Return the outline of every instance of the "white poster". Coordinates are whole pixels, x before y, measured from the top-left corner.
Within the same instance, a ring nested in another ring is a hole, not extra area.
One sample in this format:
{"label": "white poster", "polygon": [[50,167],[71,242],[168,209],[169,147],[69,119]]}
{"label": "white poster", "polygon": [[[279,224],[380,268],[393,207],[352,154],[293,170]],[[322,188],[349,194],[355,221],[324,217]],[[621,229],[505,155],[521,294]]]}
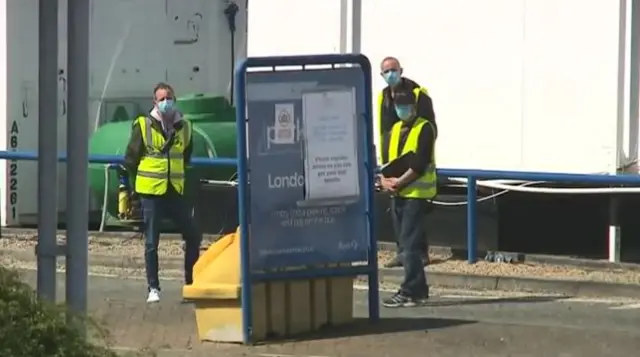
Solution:
{"label": "white poster", "polygon": [[359,196],[359,167],[357,155],[358,140],[356,133],[356,126],[355,89],[349,90],[303,93],[303,116],[304,138],[306,199],[310,200],[343,198]]}
{"label": "white poster", "polygon": [[294,111],[294,104],[276,104],[275,106],[274,125],[268,129],[268,141],[269,147],[274,144],[276,145],[287,144],[294,144],[296,141],[296,129]]}

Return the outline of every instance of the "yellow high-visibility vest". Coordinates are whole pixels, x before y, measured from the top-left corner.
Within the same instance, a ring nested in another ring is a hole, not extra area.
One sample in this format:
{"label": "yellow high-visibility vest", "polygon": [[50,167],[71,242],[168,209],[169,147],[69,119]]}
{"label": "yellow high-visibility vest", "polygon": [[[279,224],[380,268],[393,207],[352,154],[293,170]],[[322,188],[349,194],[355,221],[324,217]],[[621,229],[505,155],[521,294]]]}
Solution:
{"label": "yellow high-visibility vest", "polygon": [[[425,125],[431,125],[428,120],[421,118],[417,118],[414,122],[411,128],[406,141],[399,155],[399,145],[401,132],[403,123],[400,121],[394,124],[391,131],[388,156],[390,162],[400,156],[410,152],[416,152],[418,148],[418,143],[421,131]],[[397,196],[408,198],[433,199],[437,194],[437,180],[435,158],[435,150],[433,151],[431,164],[427,168],[424,174],[399,192]]]}
{"label": "yellow high-visibility vest", "polygon": [[152,118],[141,116],[136,119],[139,124],[145,149],[145,155],[141,158],[138,168],[135,184],[135,191],[141,194],[158,195],[162,195],[167,192],[169,182],[178,194],[183,194],[184,190],[185,175],[184,151],[191,139],[191,123],[183,119],[184,126],[175,132],[173,142],[171,146],[163,152],[162,150],[166,142],[162,132],[152,126]]}
{"label": "yellow high-visibility vest", "polygon": [[[377,147],[376,145],[377,156],[380,161],[383,158],[382,153],[383,142],[385,133],[383,132],[382,125],[382,119],[384,96],[384,91],[381,91],[379,94],[377,103],[378,113],[377,117],[379,141]],[[417,105],[421,93],[428,95],[428,90],[423,87],[416,87],[413,91]],[[380,162],[380,164],[384,164],[387,162]]]}

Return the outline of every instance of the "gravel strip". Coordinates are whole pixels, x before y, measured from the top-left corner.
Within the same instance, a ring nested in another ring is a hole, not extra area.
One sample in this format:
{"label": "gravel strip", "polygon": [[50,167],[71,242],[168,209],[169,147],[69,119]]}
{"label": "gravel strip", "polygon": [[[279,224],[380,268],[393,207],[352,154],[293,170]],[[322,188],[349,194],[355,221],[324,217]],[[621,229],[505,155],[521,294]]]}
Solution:
{"label": "gravel strip", "polygon": [[[564,280],[576,280],[636,284],[640,284],[640,272],[621,269],[599,269],[560,265],[521,263],[517,264],[479,262],[470,266],[466,261],[453,259],[449,256],[432,254],[430,258],[432,262],[427,271],[492,276],[525,277]],[[132,237],[115,237],[89,236],[89,252],[94,254],[138,258],[143,257],[144,247],[143,241],[139,235]],[[3,236],[0,240],[0,250],[21,250],[33,253],[38,237],[32,234],[18,235],[13,234],[9,236]],[[183,258],[182,241],[170,239],[165,239],[160,242],[159,253],[160,257],[175,258]],[[92,267],[91,269],[103,270],[105,274],[123,276],[127,274],[140,275],[139,269],[100,267]],[[392,258],[395,253],[387,251],[380,251],[378,255],[379,263],[381,267]],[[30,262],[5,262],[3,261],[11,258],[6,256],[2,258],[4,267],[8,264],[30,264]],[[168,271],[168,275],[181,277],[183,273],[176,271]],[[64,243],[64,236],[58,236],[59,243]],[[210,242],[206,240],[202,246],[207,246]]]}
{"label": "gravel strip", "polygon": [[[632,270],[616,269],[604,269],[584,268],[573,266],[564,266],[560,265],[520,263],[516,264],[498,263],[492,263],[484,261],[480,261],[472,265],[463,260],[458,260],[452,259],[448,256],[431,255],[430,259],[432,263],[428,268],[428,271],[489,276],[499,276],[556,279],[557,280],[571,280],[592,281],[633,284],[640,284],[640,273]],[[390,261],[394,253],[386,251],[382,251],[378,253],[380,266]]]}

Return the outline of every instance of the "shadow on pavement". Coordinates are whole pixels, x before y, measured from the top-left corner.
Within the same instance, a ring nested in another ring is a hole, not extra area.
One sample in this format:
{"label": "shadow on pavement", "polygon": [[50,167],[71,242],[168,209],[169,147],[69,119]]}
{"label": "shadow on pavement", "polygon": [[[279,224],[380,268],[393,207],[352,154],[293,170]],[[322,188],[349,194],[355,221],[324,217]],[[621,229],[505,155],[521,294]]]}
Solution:
{"label": "shadow on pavement", "polygon": [[431,318],[381,318],[379,322],[375,323],[370,323],[368,318],[356,318],[354,322],[348,325],[332,327],[328,326],[317,332],[299,335],[292,338],[283,339],[273,338],[263,344],[270,344],[279,343],[342,338],[390,334],[408,332],[426,332],[430,330],[440,329],[475,323],[477,321],[469,320]]}
{"label": "shadow on pavement", "polygon": [[497,304],[507,304],[530,303],[541,303],[559,301],[570,297],[565,296],[525,296],[521,297],[497,298],[479,298],[444,300],[429,301],[424,307],[438,307],[455,306],[474,305]]}

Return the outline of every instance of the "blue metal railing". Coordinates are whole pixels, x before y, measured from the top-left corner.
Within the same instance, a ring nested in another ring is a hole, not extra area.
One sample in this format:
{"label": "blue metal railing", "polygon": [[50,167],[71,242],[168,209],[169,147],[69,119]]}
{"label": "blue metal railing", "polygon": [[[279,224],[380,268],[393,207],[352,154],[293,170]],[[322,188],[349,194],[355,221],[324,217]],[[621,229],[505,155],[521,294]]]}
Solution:
{"label": "blue metal railing", "polygon": [[[191,161],[191,165],[198,166],[237,166],[238,160],[233,158],[202,158],[194,157]],[[0,160],[34,161],[38,161],[38,155],[34,152],[20,152],[0,151]],[[116,164],[120,164],[124,163],[124,156],[108,155],[89,155],[89,163]],[[58,161],[62,162],[66,161],[66,154],[62,154],[58,156]]]}
{"label": "blue metal railing", "polygon": [[477,262],[477,180],[481,180],[485,179],[531,181],[543,182],[564,183],[596,184],[605,185],[636,185],[640,184],[640,175],[618,175],[596,174],[576,174],[541,172],[507,171],[488,170],[466,169],[438,169],[438,177],[459,178],[467,178],[467,259],[470,264]]}
{"label": "blue metal railing", "polygon": [[[449,178],[467,178],[467,261],[472,264],[478,261],[477,254],[477,180],[487,180],[491,179],[569,183],[612,185],[640,185],[640,175],[616,175],[594,174],[576,174],[541,172],[506,171],[470,169],[438,169],[438,176]],[[195,166],[237,166],[238,160],[234,158],[193,158],[191,163]],[[38,157],[36,153],[28,152],[18,152],[0,151],[0,159],[11,160],[37,161]],[[124,160],[123,156],[108,155],[89,155],[89,163],[122,164]],[[66,155],[59,155],[59,161],[66,162]]]}

